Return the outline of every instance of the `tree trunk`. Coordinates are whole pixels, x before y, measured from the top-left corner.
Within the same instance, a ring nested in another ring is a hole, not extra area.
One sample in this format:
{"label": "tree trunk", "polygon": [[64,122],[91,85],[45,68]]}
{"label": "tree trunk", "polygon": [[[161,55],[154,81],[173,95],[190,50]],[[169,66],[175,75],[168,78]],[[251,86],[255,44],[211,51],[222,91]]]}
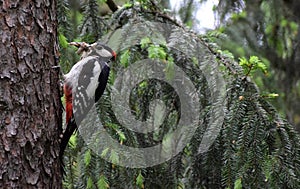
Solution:
{"label": "tree trunk", "polygon": [[59,91],[59,74],[57,69],[52,68],[58,61],[57,35],[56,30],[57,26],[56,13],[56,1],[46,0],[38,0],[34,1],[26,0],[21,1],[17,0],[2,0],[0,4],[0,78],[1,82],[0,95],[0,188],[62,188],[62,178],[59,157],[59,135],[61,132],[61,107]]}

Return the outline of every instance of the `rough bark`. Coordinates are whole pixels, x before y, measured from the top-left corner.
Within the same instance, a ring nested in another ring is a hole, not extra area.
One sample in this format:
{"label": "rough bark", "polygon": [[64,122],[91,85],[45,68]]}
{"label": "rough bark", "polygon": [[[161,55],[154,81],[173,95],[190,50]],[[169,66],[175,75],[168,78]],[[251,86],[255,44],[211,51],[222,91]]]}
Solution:
{"label": "rough bark", "polygon": [[2,0],[0,4],[0,79],[1,83],[0,94],[0,188],[62,188],[62,177],[58,155],[59,149],[59,135],[61,132],[61,106],[59,94],[59,77],[58,70],[51,68],[57,64],[58,56],[56,27],[57,28],[55,0],[37,0],[33,1],[27,0]]}

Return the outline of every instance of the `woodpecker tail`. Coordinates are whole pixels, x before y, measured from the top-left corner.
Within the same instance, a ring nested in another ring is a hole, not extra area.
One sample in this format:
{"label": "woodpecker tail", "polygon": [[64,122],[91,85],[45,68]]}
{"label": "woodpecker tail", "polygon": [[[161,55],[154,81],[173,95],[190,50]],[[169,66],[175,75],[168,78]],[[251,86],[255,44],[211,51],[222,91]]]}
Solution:
{"label": "woodpecker tail", "polygon": [[68,144],[69,140],[72,135],[77,129],[78,128],[75,120],[73,114],[72,117],[69,122],[68,122],[62,138],[61,140],[60,147],[60,151],[59,155],[61,160],[63,160],[63,155],[66,148]]}

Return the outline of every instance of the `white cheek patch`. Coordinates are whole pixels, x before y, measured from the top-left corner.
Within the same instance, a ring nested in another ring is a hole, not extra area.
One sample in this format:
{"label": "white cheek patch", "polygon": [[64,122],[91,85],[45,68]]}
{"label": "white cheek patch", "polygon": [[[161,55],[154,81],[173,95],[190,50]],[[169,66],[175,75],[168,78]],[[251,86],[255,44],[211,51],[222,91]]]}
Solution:
{"label": "white cheek patch", "polygon": [[112,54],[107,50],[103,48],[101,50],[97,50],[97,54],[98,54],[103,57],[112,57]]}
{"label": "white cheek patch", "polygon": [[98,85],[98,80],[101,70],[100,63],[99,65],[98,61],[95,61],[94,64],[93,73],[93,77],[90,78],[90,82],[86,89],[86,94],[87,94],[89,98],[94,98],[95,92]]}

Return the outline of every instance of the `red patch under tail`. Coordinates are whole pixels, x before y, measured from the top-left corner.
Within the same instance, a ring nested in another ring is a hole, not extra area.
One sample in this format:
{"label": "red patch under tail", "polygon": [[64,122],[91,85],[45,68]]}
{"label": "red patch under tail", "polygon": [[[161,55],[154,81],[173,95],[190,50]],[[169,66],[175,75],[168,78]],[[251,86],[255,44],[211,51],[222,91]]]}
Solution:
{"label": "red patch under tail", "polygon": [[66,123],[67,123],[71,120],[72,114],[72,88],[66,84],[64,86],[65,101],[66,105]]}

